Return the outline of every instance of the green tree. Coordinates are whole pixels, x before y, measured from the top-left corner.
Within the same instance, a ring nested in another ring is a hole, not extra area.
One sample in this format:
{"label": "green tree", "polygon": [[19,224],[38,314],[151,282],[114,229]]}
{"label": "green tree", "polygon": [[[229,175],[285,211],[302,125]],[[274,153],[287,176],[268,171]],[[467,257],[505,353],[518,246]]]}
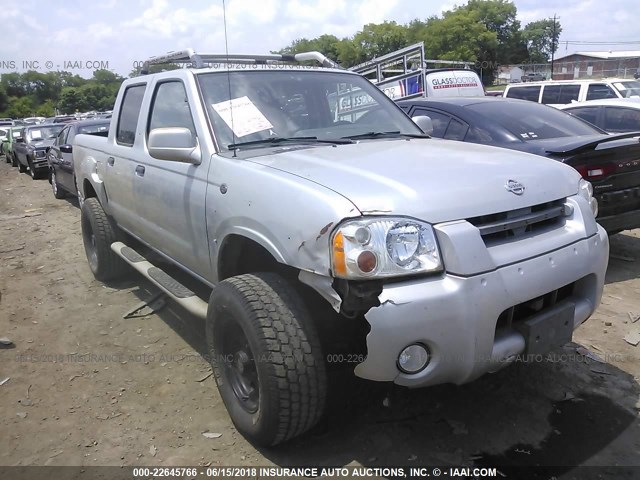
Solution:
{"label": "green tree", "polygon": [[481,23],[477,12],[463,9],[444,12],[442,19],[432,18],[427,21],[426,28],[425,49],[429,58],[449,60],[461,60],[474,62],[483,59],[492,57],[491,53],[496,51],[498,44],[497,36],[495,32],[490,31]]}
{"label": "green tree", "polygon": [[529,63],[546,63],[550,60],[551,56],[558,48],[558,40],[562,29],[559,22],[555,20],[555,29],[553,19],[546,19],[528,23],[523,30],[523,37],[527,44]]}
{"label": "green tree", "polygon": [[394,21],[386,21],[381,24],[368,24],[363,27],[362,31],[358,32],[353,38],[357,54],[356,63],[360,63],[386,54],[407,46],[407,27],[398,24]]}
{"label": "green tree", "polygon": [[58,105],[59,112],[62,114],[72,114],[79,111],[82,111],[83,103],[82,95],[79,90],[80,87],[64,87],[61,92],[60,99]]}
{"label": "green tree", "polygon": [[474,11],[478,14],[479,20],[489,31],[495,32],[498,42],[495,58],[497,62],[501,64],[516,63],[524,61],[527,56],[527,49],[521,33],[521,25],[517,17],[517,7],[511,1],[505,0],[471,0],[462,8],[470,11]]}
{"label": "green tree", "polygon": [[35,112],[37,116],[51,117],[55,115],[56,111],[54,102],[51,100],[47,100],[38,107]]}
{"label": "green tree", "polygon": [[32,101],[32,97],[28,96],[21,97],[9,97],[9,107],[5,111],[3,115],[4,116],[16,119],[32,116],[34,112],[34,109]]}

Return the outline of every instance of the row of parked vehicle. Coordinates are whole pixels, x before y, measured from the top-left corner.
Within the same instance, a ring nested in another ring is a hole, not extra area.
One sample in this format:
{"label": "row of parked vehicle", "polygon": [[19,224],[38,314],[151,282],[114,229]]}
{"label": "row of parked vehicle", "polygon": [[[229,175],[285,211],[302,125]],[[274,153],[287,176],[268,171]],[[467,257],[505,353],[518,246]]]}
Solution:
{"label": "row of parked vehicle", "polygon": [[73,166],[72,146],[74,137],[79,133],[98,134],[107,134],[110,120],[105,118],[75,121],[68,123],[46,123],[0,128],[0,135],[4,133],[0,150],[5,156],[5,161],[18,168],[20,173],[29,173],[33,179],[48,178],[51,183],[54,196],[58,198],[63,198],[68,194],[77,195],[77,190]]}

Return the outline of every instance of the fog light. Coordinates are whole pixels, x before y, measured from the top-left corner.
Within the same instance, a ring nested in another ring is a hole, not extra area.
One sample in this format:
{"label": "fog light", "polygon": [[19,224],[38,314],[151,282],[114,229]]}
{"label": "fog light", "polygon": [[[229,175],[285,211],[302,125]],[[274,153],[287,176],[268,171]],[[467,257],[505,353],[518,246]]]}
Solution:
{"label": "fog light", "polygon": [[398,367],[403,373],[414,374],[424,369],[428,364],[430,360],[429,350],[423,345],[419,344],[414,344],[405,348],[400,354],[398,358]]}

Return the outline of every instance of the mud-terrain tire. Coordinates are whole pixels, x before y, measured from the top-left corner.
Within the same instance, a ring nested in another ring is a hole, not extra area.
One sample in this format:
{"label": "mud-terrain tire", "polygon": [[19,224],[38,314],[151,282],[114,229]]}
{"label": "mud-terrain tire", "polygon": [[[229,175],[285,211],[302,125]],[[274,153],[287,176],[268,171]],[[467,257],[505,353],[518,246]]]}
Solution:
{"label": "mud-terrain tire", "polygon": [[123,275],[126,270],[126,264],[110,247],[113,242],[117,241],[116,228],[107,216],[99,202],[96,198],[87,198],[84,203],[81,212],[81,226],[84,246],[90,268],[95,278],[101,281],[113,280]]}
{"label": "mud-terrain tire", "polygon": [[272,446],[286,441],[307,431],[319,421],[325,407],[327,388],[326,368],[317,332],[308,311],[296,289],[280,275],[273,273],[255,273],[231,277],[218,284],[211,293],[206,324],[208,351],[218,389],[233,422],[240,433],[256,445]]}

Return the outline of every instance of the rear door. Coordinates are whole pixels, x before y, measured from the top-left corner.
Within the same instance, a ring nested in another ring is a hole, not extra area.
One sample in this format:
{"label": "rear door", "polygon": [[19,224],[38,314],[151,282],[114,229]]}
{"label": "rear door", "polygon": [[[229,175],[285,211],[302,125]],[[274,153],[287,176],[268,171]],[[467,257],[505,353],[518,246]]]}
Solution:
{"label": "rear door", "polygon": [[105,182],[104,186],[110,210],[119,225],[135,235],[139,235],[141,231],[135,209],[135,189],[140,187],[135,177],[135,170],[137,150],[134,146],[144,144],[144,131],[140,132],[139,122],[146,88],[146,83],[128,85],[122,94],[116,127],[116,131],[112,133],[114,140],[110,145],[110,154],[106,154],[106,164],[100,166],[104,173]]}

